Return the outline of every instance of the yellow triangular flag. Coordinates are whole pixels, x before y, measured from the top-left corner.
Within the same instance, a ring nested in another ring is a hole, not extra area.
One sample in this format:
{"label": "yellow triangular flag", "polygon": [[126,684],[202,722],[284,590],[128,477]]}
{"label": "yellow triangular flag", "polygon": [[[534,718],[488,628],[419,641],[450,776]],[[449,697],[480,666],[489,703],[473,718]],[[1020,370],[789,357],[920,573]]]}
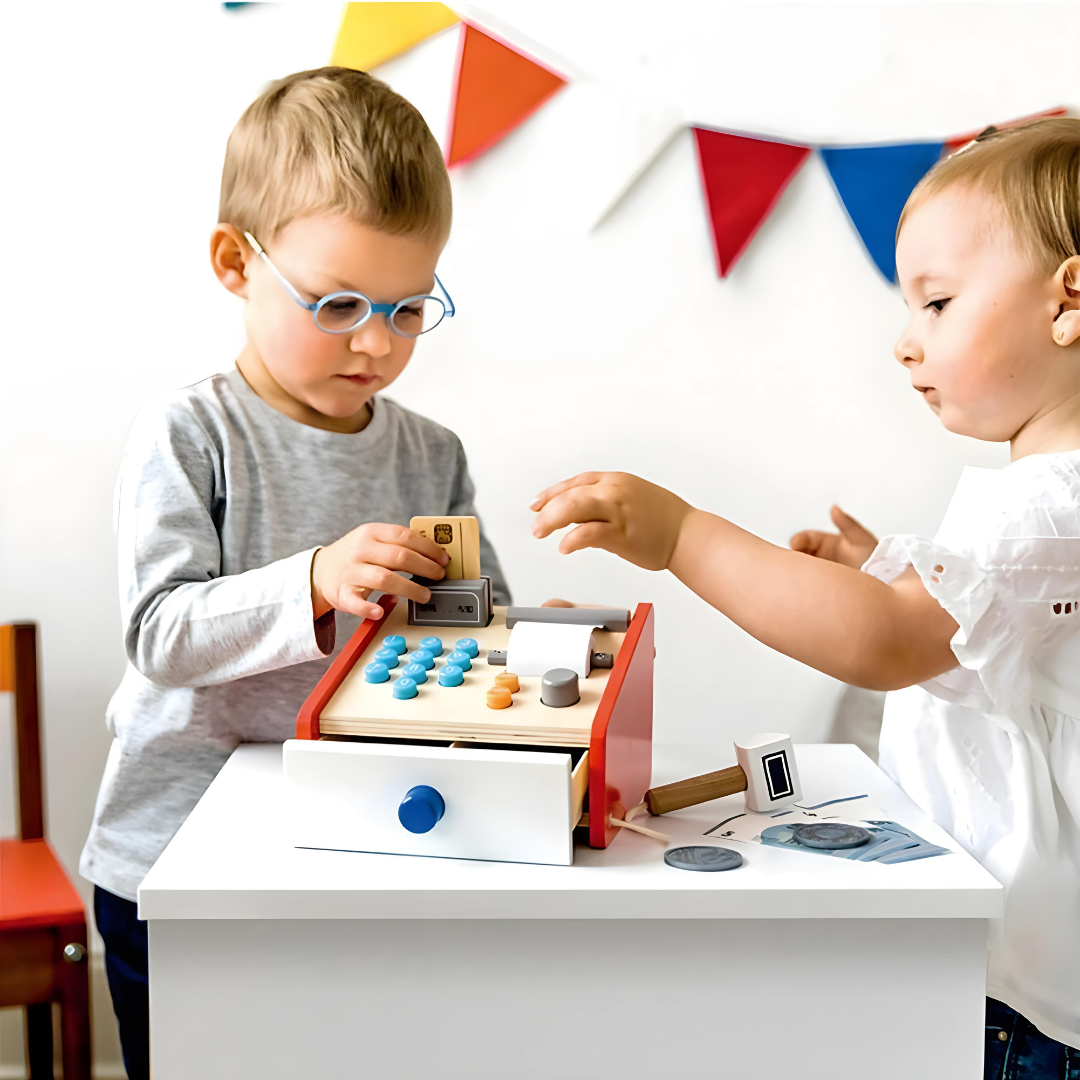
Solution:
{"label": "yellow triangular flag", "polygon": [[331,64],[366,71],[406,51],[432,35],[458,22],[458,18],[445,4],[429,2],[360,2],[346,4],[342,22],[332,55]]}

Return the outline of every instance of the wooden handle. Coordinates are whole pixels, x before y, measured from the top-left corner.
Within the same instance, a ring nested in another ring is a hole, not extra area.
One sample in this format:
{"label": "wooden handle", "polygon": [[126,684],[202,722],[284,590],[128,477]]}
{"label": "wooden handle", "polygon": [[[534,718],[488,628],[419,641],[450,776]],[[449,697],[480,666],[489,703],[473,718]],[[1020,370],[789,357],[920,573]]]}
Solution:
{"label": "wooden handle", "polygon": [[646,793],[645,800],[650,814],[655,816],[746,790],[747,782],[745,773],[740,765],[651,789]]}

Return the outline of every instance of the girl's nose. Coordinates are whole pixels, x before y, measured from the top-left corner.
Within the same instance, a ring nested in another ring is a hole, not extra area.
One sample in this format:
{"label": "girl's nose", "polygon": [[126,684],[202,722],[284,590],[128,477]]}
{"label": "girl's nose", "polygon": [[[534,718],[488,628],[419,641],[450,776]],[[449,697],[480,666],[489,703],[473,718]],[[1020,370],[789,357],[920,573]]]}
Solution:
{"label": "girl's nose", "polygon": [[894,346],[894,355],[897,360],[906,367],[915,366],[923,362],[924,356],[921,346],[910,333],[909,330],[905,330]]}

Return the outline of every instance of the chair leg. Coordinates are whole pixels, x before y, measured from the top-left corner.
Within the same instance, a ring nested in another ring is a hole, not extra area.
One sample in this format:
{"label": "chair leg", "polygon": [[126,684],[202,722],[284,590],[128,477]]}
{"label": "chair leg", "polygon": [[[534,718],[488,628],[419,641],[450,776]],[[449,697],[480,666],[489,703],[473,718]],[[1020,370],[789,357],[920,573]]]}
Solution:
{"label": "chair leg", "polygon": [[84,924],[78,932],[62,935],[63,944],[74,943],[82,946],[84,951],[81,958],[72,962],[63,961],[58,970],[58,987],[60,994],[63,1072],[64,1080],[91,1080],[91,1031],[89,981],[89,955],[85,952],[86,940],[86,929]]}
{"label": "chair leg", "polygon": [[26,1006],[26,1045],[29,1080],[54,1080],[53,1063],[53,1040],[51,1004],[47,1002]]}

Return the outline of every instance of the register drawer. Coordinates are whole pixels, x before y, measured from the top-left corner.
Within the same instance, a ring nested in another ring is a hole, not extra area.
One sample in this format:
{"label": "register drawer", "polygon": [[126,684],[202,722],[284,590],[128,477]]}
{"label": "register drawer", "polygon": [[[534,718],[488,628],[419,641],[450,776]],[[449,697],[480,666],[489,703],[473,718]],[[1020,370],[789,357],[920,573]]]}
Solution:
{"label": "register drawer", "polygon": [[[576,790],[587,778],[587,754],[572,775],[570,753],[421,746],[320,740],[289,740],[284,743],[284,775],[288,792],[292,842],[298,847],[570,865],[573,857],[572,829],[580,815],[582,790]],[[429,832],[412,833],[399,822],[398,810],[407,792],[422,784],[437,790],[446,806],[442,817]]]}

